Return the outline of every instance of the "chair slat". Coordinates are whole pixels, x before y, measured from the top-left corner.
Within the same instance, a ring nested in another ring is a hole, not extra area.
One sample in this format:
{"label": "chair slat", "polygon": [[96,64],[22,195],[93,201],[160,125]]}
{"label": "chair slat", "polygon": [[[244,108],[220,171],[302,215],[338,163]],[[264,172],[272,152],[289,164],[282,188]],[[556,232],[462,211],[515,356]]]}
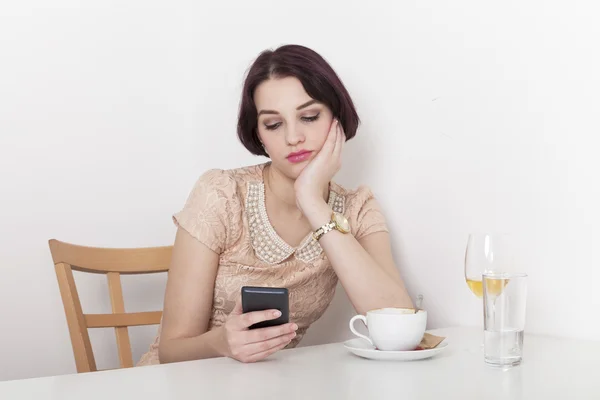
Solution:
{"label": "chair slat", "polygon": [[72,345],[75,357],[76,367],[78,372],[91,372],[97,370],[89,336],[86,326],[86,322],[84,318],[72,271],[69,265],[62,263],[57,263],[55,267],[58,283],[64,307]]}
{"label": "chair slat", "polygon": [[116,314],[85,314],[85,320],[88,328],[126,327],[131,326],[138,326],[159,324],[162,315],[162,311],[153,311],[149,312],[126,313]]}
{"label": "chair slat", "polygon": [[80,246],[62,242],[52,239],[49,243],[54,263],[65,263],[70,265],[73,270],[94,273],[100,273],[117,272],[123,274],[145,274],[152,273],[167,272],[169,267],[172,251],[172,246],[153,247],[143,248],[101,248]]}
{"label": "chair slat", "polygon": [[[121,368],[128,368],[133,367],[133,360],[130,340],[127,327],[115,327],[115,332]],[[107,275],[110,297],[113,313],[125,313],[124,303],[121,283],[120,274],[115,272],[109,272]]]}

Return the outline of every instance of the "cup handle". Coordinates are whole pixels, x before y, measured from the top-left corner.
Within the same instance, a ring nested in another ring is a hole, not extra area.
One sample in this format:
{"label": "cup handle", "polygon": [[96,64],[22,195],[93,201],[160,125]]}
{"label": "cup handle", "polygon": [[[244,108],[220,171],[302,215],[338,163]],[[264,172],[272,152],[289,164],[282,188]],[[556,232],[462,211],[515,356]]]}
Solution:
{"label": "cup handle", "polygon": [[358,314],[360,315],[355,315],[349,322],[349,327],[352,333],[357,336],[368,341],[370,344],[374,346],[374,344],[370,338],[357,332],[355,328],[354,327],[354,322],[357,320],[362,320],[366,327],[368,328],[367,322],[367,318],[363,315]]}

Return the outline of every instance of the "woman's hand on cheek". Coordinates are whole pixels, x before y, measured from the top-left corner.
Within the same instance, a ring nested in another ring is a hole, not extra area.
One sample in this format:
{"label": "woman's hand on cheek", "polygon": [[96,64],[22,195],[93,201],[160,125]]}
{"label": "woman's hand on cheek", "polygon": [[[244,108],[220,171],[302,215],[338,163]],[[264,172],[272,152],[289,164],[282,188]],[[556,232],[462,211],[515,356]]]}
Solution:
{"label": "woman's hand on cheek", "polygon": [[341,167],[341,157],[345,136],[337,118],[331,125],[327,138],[322,148],[303,170],[297,179],[294,186],[296,195],[296,202],[301,211],[306,215],[310,207],[319,204],[323,202],[323,189],[332,179]]}

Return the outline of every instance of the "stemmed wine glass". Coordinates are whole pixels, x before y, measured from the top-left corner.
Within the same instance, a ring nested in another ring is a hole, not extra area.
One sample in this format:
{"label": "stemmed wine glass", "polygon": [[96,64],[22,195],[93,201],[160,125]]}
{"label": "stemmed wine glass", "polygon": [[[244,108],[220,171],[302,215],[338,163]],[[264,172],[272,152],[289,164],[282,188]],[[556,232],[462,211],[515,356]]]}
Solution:
{"label": "stemmed wine glass", "polygon": [[[469,235],[465,254],[464,273],[467,285],[476,297],[483,299],[483,288],[482,275],[485,273],[495,272],[496,273],[513,271],[513,253],[511,235],[503,233],[473,233]],[[487,282],[487,290],[492,296],[497,297],[502,291],[508,282],[507,280],[491,280]]]}

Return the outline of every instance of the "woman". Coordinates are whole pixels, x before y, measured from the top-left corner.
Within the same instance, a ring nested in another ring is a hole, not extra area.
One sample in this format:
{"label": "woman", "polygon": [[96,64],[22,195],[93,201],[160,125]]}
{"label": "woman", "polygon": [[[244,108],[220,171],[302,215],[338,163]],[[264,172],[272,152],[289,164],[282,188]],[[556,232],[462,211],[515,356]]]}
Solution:
{"label": "woman", "polygon": [[[256,362],[282,349],[296,346],[311,324],[322,315],[331,301],[339,278],[358,314],[381,307],[413,307],[392,257],[386,223],[377,202],[368,187],[348,190],[334,183],[332,179],[341,166],[343,143],[355,135],[359,122],[352,100],[337,75],[321,56],[306,47],[289,45],[261,53],[249,70],[243,90],[237,130],[240,141],[252,154],[270,157],[269,163],[231,170],[210,170],[199,178],[182,210],[174,215],[177,231],[165,297],[163,318],[156,341],[137,365],[144,365],[225,356],[244,362]],[[249,325],[278,317],[277,311],[271,310],[242,314],[240,300],[240,288],[246,286],[288,287],[290,299],[290,323],[273,327],[248,330]]]}

